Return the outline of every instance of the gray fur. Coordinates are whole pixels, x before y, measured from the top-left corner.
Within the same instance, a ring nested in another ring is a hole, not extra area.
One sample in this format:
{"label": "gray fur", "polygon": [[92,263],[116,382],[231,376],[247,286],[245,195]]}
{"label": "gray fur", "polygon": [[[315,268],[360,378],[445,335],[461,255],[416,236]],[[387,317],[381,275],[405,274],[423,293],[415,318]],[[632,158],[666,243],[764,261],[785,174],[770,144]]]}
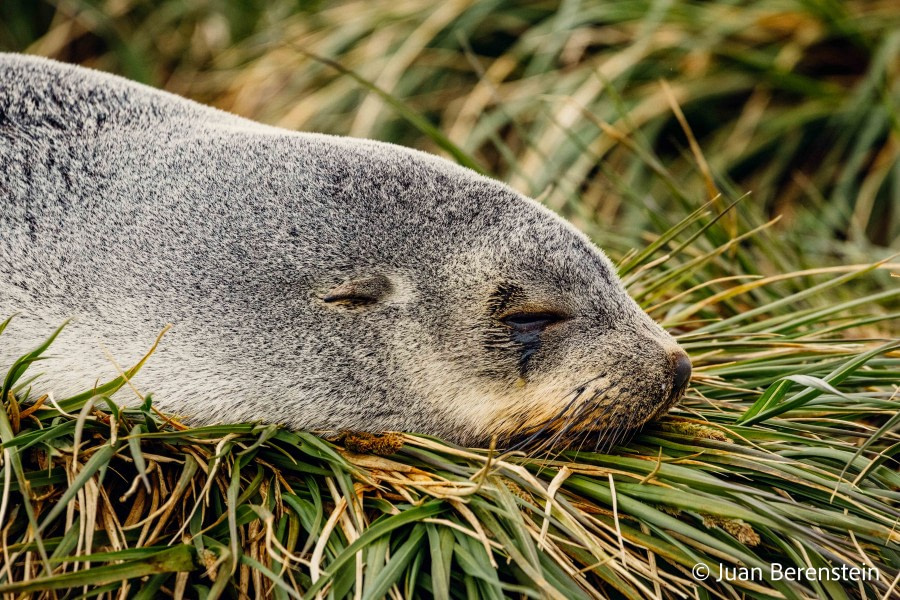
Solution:
{"label": "gray fur", "polygon": [[[307,429],[414,430],[466,442],[519,432],[562,410],[578,389],[583,406],[579,425],[637,425],[668,407],[681,391],[674,389],[672,357],[680,353],[674,341],[627,296],[606,257],[578,231],[546,209],[509,188],[435,156],[385,143],[282,130],[258,124],[115,76],[39,58],[0,53],[0,319],[19,311],[0,343],[0,373],[70,316],[73,320],[50,349],[53,357],[34,368],[45,372],[34,385],[61,398],[118,375],[106,352],[125,368],[143,356],[166,323],[175,324],[134,382],[141,393],[153,392],[157,407],[200,422],[261,420]],[[569,318],[532,337],[516,336],[500,319],[498,303],[561,309]],[[116,398],[132,403],[135,394],[124,388]],[[369,294],[368,300],[348,299],[347,290]]]}

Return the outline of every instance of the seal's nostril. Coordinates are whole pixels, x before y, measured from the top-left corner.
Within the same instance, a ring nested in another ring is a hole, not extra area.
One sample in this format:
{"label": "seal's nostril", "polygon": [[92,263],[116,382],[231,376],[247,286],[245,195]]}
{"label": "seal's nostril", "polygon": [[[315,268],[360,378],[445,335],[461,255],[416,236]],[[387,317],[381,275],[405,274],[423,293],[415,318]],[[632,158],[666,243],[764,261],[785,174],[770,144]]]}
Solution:
{"label": "seal's nostril", "polygon": [[674,376],[672,390],[672,397],[680,395],[688,384],[692,371],[692,366],[689,358],[684,352],[680,351],[672,355]]}

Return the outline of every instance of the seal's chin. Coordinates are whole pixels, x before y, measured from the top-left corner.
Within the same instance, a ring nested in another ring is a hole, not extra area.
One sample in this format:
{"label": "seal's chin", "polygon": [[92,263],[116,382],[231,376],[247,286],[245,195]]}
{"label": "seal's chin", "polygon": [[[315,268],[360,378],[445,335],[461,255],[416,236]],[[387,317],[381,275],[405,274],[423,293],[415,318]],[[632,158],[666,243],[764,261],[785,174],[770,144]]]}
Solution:
{"label": "seal's chin", "polygon": [[589,451],[607,451],[619,444],[627,443],[644,425],[664,415],[681,400],[687,388],[686,383],[661,401],[629,397],[604,398],[599,403],[593,395],[579,404],[572,401],[556,414],[536,424],[523,423],[505,435],[498,433],[497,447],[523,451],[533,454],[574,449]]}

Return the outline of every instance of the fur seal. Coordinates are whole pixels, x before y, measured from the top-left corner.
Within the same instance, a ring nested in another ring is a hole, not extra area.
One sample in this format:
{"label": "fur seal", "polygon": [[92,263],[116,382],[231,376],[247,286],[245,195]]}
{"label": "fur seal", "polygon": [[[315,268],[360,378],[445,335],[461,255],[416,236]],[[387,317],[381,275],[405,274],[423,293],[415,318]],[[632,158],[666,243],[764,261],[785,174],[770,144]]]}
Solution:
{"label": "fur seal", "polygon": [[[19,312],[0,342],[0,369],[4,369],[70,317],[74,319],[51,347],[52,358],[39,363],[35,391],[52,391],[61,398],[118,376],[109,356],[122,365],[135,364],[167,323],[175,325],[133,383],[153,395],[157,406],[195,423],[265,421],[310,430],[416,431],[467,444],[548,433],[558,440],[582,431],[582,441],[638,426],[669,408],[683,394],[692,368],[685,352],[625,292],[610,261],[584,235],[549,210],[496,181],[426,153],[380,142],[289,131],[252,122],[112,75],[36,57],[0,53],[0,318]],[[125,401],[134,394],[123,389],[117,397]]]}

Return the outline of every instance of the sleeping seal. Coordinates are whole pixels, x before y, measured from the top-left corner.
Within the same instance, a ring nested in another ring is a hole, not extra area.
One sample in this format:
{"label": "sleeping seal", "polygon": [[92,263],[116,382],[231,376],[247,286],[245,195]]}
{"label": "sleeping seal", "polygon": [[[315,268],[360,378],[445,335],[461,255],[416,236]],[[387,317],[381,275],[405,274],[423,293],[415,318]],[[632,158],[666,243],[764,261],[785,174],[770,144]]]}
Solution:
{"label": "sleeping seal", "polygon": [[[546,433],[560,440],[577,432],[582,440],[635,427],[668,409],[682,395],[692,369],[685,353],[625,292],[609,260],[586,237],[550,211],[504,185],[434,156],[386,143],[288,131],[259,124],[117,77],[40,58],[0,53],[0,318],[19,312],[0,342],[0,370],[34,347],[66,319],[73,319],[51,348],[52,358],[41,362],[34,392],[52,391],[59,399],[119,375],[110,358],[127,367],[143,356],[166,323],[175,325],[133,383],[143,392],[152,392],[157,406],[195,423],[262,421],[315,430],[418,431],[466,444]],[[115,398],[130,402],[135,394],[123,389]]]}

